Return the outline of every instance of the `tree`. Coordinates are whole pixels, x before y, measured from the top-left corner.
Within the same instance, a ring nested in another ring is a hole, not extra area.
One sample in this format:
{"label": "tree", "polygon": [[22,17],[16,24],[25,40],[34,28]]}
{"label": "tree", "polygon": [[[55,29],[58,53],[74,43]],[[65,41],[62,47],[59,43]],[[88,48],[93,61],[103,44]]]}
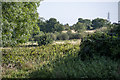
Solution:
{"label": "tree", "polygon": [[42,45],[46,45],[53,42],[53,37],[52,39],[51,34],[45,33],[45,34],[39,37],[38,45],[41,46]]}
{"label": "tree", "polygon": [[86,25],[83,23],[77,22],[77,23],[73,25],[75,31],[80,32],[81,32],[85,30],[86,30]]}
{"label": "tree", "polygon": [[89,28],[90,30],[90,28],[92,24],[91,20],[87,19],[84,19],[84,22],[88,30]]}
{"label": "tree", "polygon": [[85,22],[83,18],[78,18],[78,22],[83,23]]}
{"label": "tree", "polygon": [[55,24],[58,24],[57,19],[53,18],[51,18],[45,22],[47,22],[46,28],[46,32],[54,32],[54,28]]}
{"label": "tree", "polygon": [[66,30],[70,30],[70,27],[68,23],[64,25],[65,29]]}
{"label": "tree", "polygon": [[38,25],[41,31],[46,32],[46,23],[47,25],[46,21],[43,21],[46,19],[43,18],[39,18],[38,21]]}
{"label": "tree", "polygon": [[50,19],[45,21],[39,20],[38,24],[40,28],[41,31],[49,33],[47,32],[57,32],[55,31],[60,32],[64,30],[64,26],[63,25],[58,22],[60,21],[56,21],[58,20],[54,18],[50,18]]}
{"label": "tree", "polygon": [[97,19],[92,20],[92,26],[95,30],[95,28],[100,28],[108,25],[109,23],[110,22],[105,19],[99,18],[95,18]]}
{"label": "tree", "polygon": [[86,25],[87,29],[89,29],[90,28],[92,24],[91,20],[87,19],[78,18],[78,22],[83,23]]}
{"label": "tree", "polygon": [[61,24],[55,24],[54,27],[54,31],[60,32],[64,30],[64,26]]}
{"label": "tree", "polygon": [[3,46],[9,46],[14,45],[18,43],[23,43],[27,41],[28,41],[28,40],[33,32],[35,32],[39,31],[39,27],[37,25],[38,16],[37,9],[38,5],[39,7],[39,2],[16,2],[18,3],[14,2],[2,2],[2,23],[1,21],[2,25],[2,36]]}

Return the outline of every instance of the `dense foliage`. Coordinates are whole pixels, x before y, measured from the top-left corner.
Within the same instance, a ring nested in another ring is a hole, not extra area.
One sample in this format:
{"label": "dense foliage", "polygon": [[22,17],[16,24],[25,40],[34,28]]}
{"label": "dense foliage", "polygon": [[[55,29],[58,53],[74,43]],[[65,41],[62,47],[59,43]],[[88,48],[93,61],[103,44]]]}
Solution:
{"label": "dense foliage", "polygon": [[39,37],[38,40],[38,44],[39,46],[44,45],[46,45],[53,42],[53,39],[51,34],[46,34],[45,32],[45,34]]}
{"label": "dense foliage", "polygon": [[[80,51],[79,55],[80,55],[82,59],[88,59],[92,58],[91,59],[95,57],[93,56],[103,56],[108,57],[112,59],[119,60],[120,54],[120,37],[117,33],[117,31],[115,35],[115,33],[112,33],[108,32],[110,33],[106,33],[96,32],[98,33],[94,33],[93,35],[90,35],[84,38],[83,39],[81,44],[80,47],[81,48]],[[118,26],[116,27],[114,28],[116,29],[118,27],[120,27]],[[114,30],[113,28],[112,32]]]}
{"label": "dense foliage", "polygon": [[73,29],[78,32],[82,32],[86,30],[87,28],[85,24],[80,22],[77,22],[74,26],[73,24]]}
{"label": "dense foliage", "polygon": [[120,25],[116,25],[112,24],[114,25],[110,28],[112,28],[109,32],[114,34],[118,34],[119,38],[120,36]]}
{"label": "dense foliage", "polygon": [[78,22],[83,23],[84,23],[88,30],[89,28],[90,30],[91,24],[92,26],[92,21],[88,19],[86,19],[78,18]]}
{"label": "dense foliage", "polygon": [[58,20],[54,18],[50,18],[49,20],[44,21],[40,19],[39,18],[38,25],[39,26],[41,31],[49,33],[47,32],[57,32],[55,31],[60,32],[64,30],[64,29],[63,25],[58,22],[60,21],[56,21]]}
{"label": "dense foliage", "polygon": [[117,70],[118,63],[119,62],[108,59],[104,58],[106,57],[102,57],[100,58],[95,60],[91,60],[81,61],[78,56],[79,49],[79,45],[65,44],[62,44],[58,45],[49,45],[32,48],[28,47],[24,47],[18,48],[20,47],[13,48],[10,50],[2,50],[3,52],[3,57],[2,62],[4,63],[3,66],[3,72],[2,74],[3,78],[117,78],[115,79],[120,78],[120,77]]}
{"label": "dense foliage", "polygon": [[69,39],[69,35],[65,33],[62,33],[58,35],[57,38],[59,40],[68,40]]}
{"label": "dense foliage", "polygon": [[94,29],[98,28],[105,27],[111,24],[110,23],[108,20],[100,18],[95,18],[97,19],[92,20],[92,26]]}
{"label": "dense foliage", "polygon": [[39,7],[39,1],[38,3],[32,2],[16,2],[18,3],[14,2],[2,2],[2,38],[3,46],[13,46],[17,44],[18,43],[23,43],[27,41],[28,41],[28,40],[33,32],[38,31],[39,31],[39,28],[36,23],[37,23],[38,16],[37,9],[38,5]]}
{"label": "dense foliage", "polygon": [[[78,18],[78,22],[72,26],[69,26],[69,24],[65,24],[65,25],[62,24],[54,18],[50,18],[49,20],[45,20],[44,18],[38,18],[37,8],[39,5],[39,1],[38,3],[32,2],[21,2],[17,3],[13,2],[3,2],[2,5],[2,38],[3,46],[9,48],[2,48],[2,77],[5,78],[113,78],[120,79],[120,64],[119,66],[120,60],[120,25],[117,26],[113,24],[111,25],[109,21],[105,20],[106,19],[97,18],[93,20]],[[15,46],[19,43],[24,43],[29,41],[27,40],[34,42],[32,41],[37,41],[39,46],[33,47],[32,43],[32,47],[26,46],[28,47],[7,47],[10,46]],[[107,28],[102,31],[103,30],[98,30],[99,32],[96,31],[94,34],[90,34],[86,32],[84,32],[88,29],[92,29],[93,26],[93,29],[104,27]],[[63,44],[56,44],[55,40],[64,40]],[[72,40],[71,44],[69,39],[79,39],[78,41]],[[81,41],[82,38],[82,43]]]}

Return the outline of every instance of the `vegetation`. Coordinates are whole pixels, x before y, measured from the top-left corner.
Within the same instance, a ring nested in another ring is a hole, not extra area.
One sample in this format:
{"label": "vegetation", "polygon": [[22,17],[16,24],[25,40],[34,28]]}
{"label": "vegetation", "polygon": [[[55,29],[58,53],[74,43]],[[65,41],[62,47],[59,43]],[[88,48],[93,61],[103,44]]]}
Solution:
{"label": "vegetation", "polygon": [[98,59],[94,60],[90,60],[82,61],[79,57],[78,55],[79,51],[79,45],[65,44],[61,44],[59,45],[49,45],[33,48],[26,47],[18,48],[20,47],[13,48],[10,50],[2,50],[3,52],[3,72],[2,74],[3,78],[117,78],[115,79],[120,78],[117,70],[118,62],[119,61],[115,61],[108,58],[102,57]]}
{"label": "vegetation", "polygon": [[91,20],[87,19],[78,18],[78,22],[83,23],[84,23],[87,28],[87,29],[91,29],[90,28],[92,24]]}
{"label": "vegetation", "polygon": [[61,33],[63,34],[59,34],[57,37],[58,40],[68,40],[69,39],[69,35],[65,33]]}
{"label": "vegetation", "polygon": [[[120,64],[119,66],[120,61],[119,56],[120,58],[120,25],[111,24],[110,22],[105,19],[97,18],[92,20],[86,19],[78,18],[78,22],[71,26],[69,26],[69,24],[62,25],[58,20],[54,18],[50,18],[49,20],[45,20],[44,18],[38,18],[37,8],[39,5],[39,1],[38,3],[28,2],[21,2],[17,3],[13,2],[3,2],[2,5],[3,5],[2,10],[2,35],[3,47],[5,48],[1,48],[2,52],[2,74],[3,78],[111,78],[120,79]],[[31,46],[24,47],[26,45],[22,43],[30,42],[28,41],[33,42]],[[66,44],[53,44],[62,40]],[[34,41],[38,43],[38,46],[33,46]],[[89,33],[89,31],[93,31],[90,29],[94,29],[93,33]],[[19,45],[21,44],[24,45],[24,46]],[[74,42],[76,41],[77,43]]]}
{"label": "vegetation", "polygon": [[39,18],[38,24],[41,30],[41,31],[49,33],[47,32],[56,32],[54,31],[60,32],[64,30],[64,29],[63,25],[58,22],[60,21],[56,21],[58,20],[54,18],[50,18],[50,19],[45,21],[45,22],[40,19]]}
{"label": "vegetation", "polygon": [[109,26],[110,22],[104,19],[99,18],[95,18],[97,19],[92,20],[92,26],[94,29],[103,27],[107,26],[105,27]]}
{"label": "vegetation", "polygon": [[120,43],[120,37],[119,39],[118,35],[112,35],[112,36],[105,33],[95,33],[92,35],[87,36],[89,37],[84,38],[82,44],[80,45],[81,51],[80,49],[80,54],[83,59],[93,58],[95,56],[102,56],[109,57],[109,58],[118,60],[120,56],[119,52],[120,54],[120,44],[117,43]]}
{"label": "vegetation", "polygon": [[80,32],[85,31],[87,27],[86,26],[84,23],[76,22],[78,23],[74,25],[74,30],[78,32]]}
{"label": "vegetation", "polygon": [[48,44],[53,42],[52,35],[48,34],[43,34],[45,35],[40,36],[38,40],[38,44],[39,46]]}
{"label": "vegetation", "polygon": [[38,16],[37,9],[38,5],[39,7],[39,1],[38,3],[30,2],[31,3],[21,2],[16,3],[14,2],[2,2],[2,25],[3,23],[2,28],[2,38],[3,46],[5,47],[10,46],[14,46],[18,44],[19,43],[24,43],[28,41],[31,36],[32,33],[39,32],[39,28],[36,23],[37,23]]}

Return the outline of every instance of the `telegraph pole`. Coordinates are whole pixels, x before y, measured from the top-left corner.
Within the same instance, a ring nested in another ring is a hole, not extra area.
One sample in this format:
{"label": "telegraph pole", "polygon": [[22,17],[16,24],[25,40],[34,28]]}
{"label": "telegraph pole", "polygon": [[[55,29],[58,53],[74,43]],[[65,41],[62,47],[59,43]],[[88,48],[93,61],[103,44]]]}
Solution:
{"label": "telegraph pole", "polygon": [[110,13],[108,12],[107,20],[110,21]]}
{"label": "telegraph pole", "polygon": [[118,22],[120,25],[120,0],[118,3]]}

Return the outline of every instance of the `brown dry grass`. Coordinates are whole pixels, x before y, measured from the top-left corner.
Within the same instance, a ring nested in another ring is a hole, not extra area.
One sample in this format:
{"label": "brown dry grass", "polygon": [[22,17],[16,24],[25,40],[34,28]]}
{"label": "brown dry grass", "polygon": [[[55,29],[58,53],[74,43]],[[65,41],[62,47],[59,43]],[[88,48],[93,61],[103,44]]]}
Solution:
{"label": "brown dry grass", "polygon": [[76,45],[80,44],[81,40],[82,39],[78,39],[76,40],[67,40],[59,41],[55,41],[54,40],[53,45],[58,44],[68,44],[66,43]]}

